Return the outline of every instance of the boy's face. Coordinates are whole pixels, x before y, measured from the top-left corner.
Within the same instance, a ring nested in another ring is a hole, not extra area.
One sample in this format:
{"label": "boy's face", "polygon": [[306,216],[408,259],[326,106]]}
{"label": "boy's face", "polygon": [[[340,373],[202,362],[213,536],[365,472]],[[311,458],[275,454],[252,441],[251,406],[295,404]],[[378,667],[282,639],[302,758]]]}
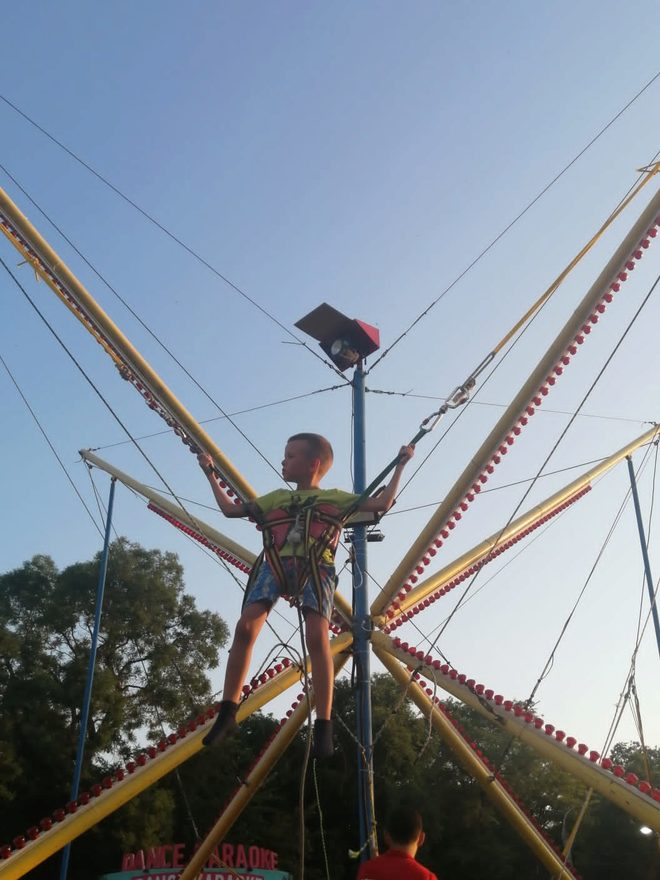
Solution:
{"label": "boy's face", "polygon": [[288,482],[296,483],[305,481],[310,479],[314,471],[317,460],[311,458],[308,443],[304,440],[294,440],[288,442],[286,445],[282,462],[282,477]]}

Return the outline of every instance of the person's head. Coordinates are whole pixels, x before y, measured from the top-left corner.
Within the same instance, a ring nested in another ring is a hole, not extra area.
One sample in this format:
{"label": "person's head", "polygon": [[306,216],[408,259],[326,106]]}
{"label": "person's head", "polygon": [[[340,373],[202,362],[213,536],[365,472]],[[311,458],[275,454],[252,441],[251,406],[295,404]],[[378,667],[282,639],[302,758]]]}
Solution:
{"label": "person's head", "polygon": [[385,840],[389,848],[404,850],[414,856],[417,850],[423,843],[425,837],[420,813],[411,806],[401,805],[393,809],[390,813],[385,824]]}
{"label": "person's head", "polygon": [[282,472],[284,479],[290,482],[315,482],[319,480],[328,472],[333,462],[333,452],[332,447],[328,440],[319,434],[305,432],[292,435],[287,442],[282,463]]}

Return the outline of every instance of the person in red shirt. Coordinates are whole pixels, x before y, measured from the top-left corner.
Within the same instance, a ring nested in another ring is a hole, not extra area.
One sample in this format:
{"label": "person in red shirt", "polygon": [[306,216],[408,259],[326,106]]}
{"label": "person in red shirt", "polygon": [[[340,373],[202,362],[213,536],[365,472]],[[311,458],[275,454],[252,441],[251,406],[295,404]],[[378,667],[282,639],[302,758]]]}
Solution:
{"label": "person in red shirt", "polygon": [[358,871],[357,880],[438,880],[437,876],[418,862],[415,857],[418,849],[423,843],[425,838],[420,814],[417,810],[401,805],[392,811],[386,823],[384,836],[388,849],[385,853],[363,863]]}

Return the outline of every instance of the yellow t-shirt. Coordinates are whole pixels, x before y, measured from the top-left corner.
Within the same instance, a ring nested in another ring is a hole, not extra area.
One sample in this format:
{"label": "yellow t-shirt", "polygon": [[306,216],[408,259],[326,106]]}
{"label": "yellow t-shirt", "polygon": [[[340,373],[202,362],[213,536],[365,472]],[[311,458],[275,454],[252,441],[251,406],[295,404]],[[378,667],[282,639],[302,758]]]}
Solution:
{"label": "yellow t-shirt", "polygon": [[[325,504],[337,507],[339,517],[358,499],[358,495],[337,489],[329,489],[314,488],[301,490],[278,489],[256,499],[253,503],[257,505],[264,517],[276,509],[283,509],[288,510],[293,507],[304,507],[306,503],[313,499],[319,504]],[[302,544],[293,546],[287,540],[279,550],[280,556],[305,556],[306,549]],[[334,563],[334,549],[329,546],[323,554],[323,561],[330,565]]]}

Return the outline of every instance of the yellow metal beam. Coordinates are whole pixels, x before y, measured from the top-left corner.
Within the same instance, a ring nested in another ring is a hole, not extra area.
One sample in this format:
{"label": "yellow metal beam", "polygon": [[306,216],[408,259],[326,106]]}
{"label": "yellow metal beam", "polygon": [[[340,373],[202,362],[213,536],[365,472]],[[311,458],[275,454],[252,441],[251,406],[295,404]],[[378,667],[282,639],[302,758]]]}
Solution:
{"label": "yellow metal beam", "polygon": [[255,554],[234,541],[202,520],[192,516],[183,507],[174,503],[96,455],[90,450],[80,450],[81,457],[87,462],[113,476],[123,484],[150,501],[162,510],[181,522],[201,533],[220,548],[225,550],[245,564],[252,567],[257,558]]}
{"label": "yellow metal beam", "polygon": [[391,655],[440,687],[498,726],[531,747],[543,757],[548,759],[592,788],[642,823],[660,833],[660,805],[633,785],[628,784],[550,736],[539,730],[503,707],[478,695],[472,688],[453,679],[422,660],[411,658],[410,654],[395,646],[390,638],[376,630],[372,635],[374,649]]}
{"label": "yellow metal beam", "polygon": [[[503,815],[506,820],[530,848],[534,854],[551,873],[555,874],[563,869],[562,859],[554,850],[490,769],[469,745],[464,738],[415,681],[411,681],[410,674],[394,657],[376,647],[375,654],[426,717],[430,717],[432,724],[443,740],[452,750],[462,765],[481,786],[488,797]],[[564,876],[573,876],[570,872]]]}
{"label": "yellow metal beam", "polygon": [[487,466],[495,450],[503,443],[524,409],[541,386],[598,304],[614,278],[660,212],[660,192],[657,192],[631,229],[583,299],[534,369],[500,419],[477,451],[393,573],[372,605],[372,615],[379,616],[400,589],[419,560],[458,507],[470,488]]}
{"label": "yellow metal beam", "polygon": [[[0,880],[14,880],[21,877],[80,835],[173,770],[203,748],[202,740],[215,719],[211,719],[142,765],[136,766],[135,771],[129,774],[86,804],[78,807],[76,812],[69,814],[60,822],[54,823],[50,830],[42,833],[34,840],[28,840],[23,848],[16,850],[4,861],[0,861]],[[276,696],[300,680],[301,670],[297,667],[290,667],[256,690],[239,706],[237,717],[239,723],[272,700]],[[332,639],[330,645],[331,655],[336,656],[347,650],[352,641],[352,636],[347,633]]]}
{"label": "yellow metal beam", "polygon": [[[291,716],[281,728],[227,805],[211,830],[181,874],[180,880],[195,880],[203,869],[214,848],[220,843],[266,779],[268,774],[293,740],[308,716],[307,698],[303,698],[293,711]],[[334,669],[336,677],[347,660],[347,655],[334,656]],[[312,692],[310,699],[312,706],[314,700]]]}
{"label": "yellow metal beam", "polygon": [[[215,443],[119,329],[86,289],[5,192],[0,187],[0,222],[0,230],[33,267],[35,271],[67,306],[83,325],[102,345],[118,366],[127,365],[181,426],[198,447],[210,454],[219,470],[244,499],[253,499],[257,494]],[[52,276],[59,282],[74,300],[75,306],[62,293]]]}
{"label": "yellow metal beam", "polygon": [[[497,546],[501,546],[542,517],[588,486],[641,446],[653,442],[660,433],[660,426],[656,425],[597,465],[512,522],[506,527],[497,531],[472,549],[463,554],[453,562],[419,584],[398,602],[400,608],[391,620],[396,620],[402,614],[432,593],[449,583],[458,575],[487,558]],[[381,615],[375,622],[380,625],[386,621]]]}

